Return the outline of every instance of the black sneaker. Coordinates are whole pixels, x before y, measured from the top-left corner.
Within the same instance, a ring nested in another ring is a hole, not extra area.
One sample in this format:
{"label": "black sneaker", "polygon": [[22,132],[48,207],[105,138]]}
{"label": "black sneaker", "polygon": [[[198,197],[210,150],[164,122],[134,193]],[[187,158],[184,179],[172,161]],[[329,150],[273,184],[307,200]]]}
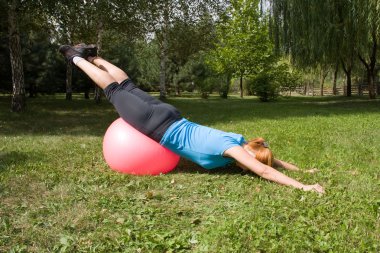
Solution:
{"label": "black sneaker", "polygon": [[76,51],[80,52],[83,56],[82,57],[86,59],[89,57],[96,57],[97,55],[97,46],[93,44],[87,45],[83,43],[76,45],[73,47]]}
{"label": "black sneaker", "polygon": [[63,45],[59,47],[59,52],[65,57],[68,62],[72,63],[72,59],[76,56],[84,58],[83,55],[83,53],[75,49],[69,45]]}

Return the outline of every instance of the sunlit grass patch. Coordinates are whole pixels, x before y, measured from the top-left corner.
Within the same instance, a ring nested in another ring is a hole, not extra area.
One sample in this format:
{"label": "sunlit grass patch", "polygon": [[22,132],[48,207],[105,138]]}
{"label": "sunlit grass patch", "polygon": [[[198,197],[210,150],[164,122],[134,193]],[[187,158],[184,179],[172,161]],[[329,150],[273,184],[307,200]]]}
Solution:
{"label": "sunlit grass patch", "polygon": [[77,97],[72,101],[65,101],[62,96],[28,99],[28,110],[21,114],[9,113],[8,97],[0,97],[0,252],[239,252],[376,252],[380,250],[380,165],[378,156],[380,149],[380,100],[370,101],[359,98],[286,98],[274,103],[261,103],[255,98],[233,98],[225,100],[214,97],[208,100],[193,98],[172,98],[167,101],[176,106],[191,120],[226,131],[241,133],[248,139],[260,136],[266,138],[277,157],[296,163],[303,169],[314,169],[315,173],[283,172],[305,183],[318,182],[327,188],[324,196],[280,186],[244,172],[235,167],[207,171],[182,159],[177,168],[169,174],[155,177],[141,177],[119,174],[109,169],[102,157],[102,138],[109,124],[118,117],[111,105],[104,101],[101,105]]}

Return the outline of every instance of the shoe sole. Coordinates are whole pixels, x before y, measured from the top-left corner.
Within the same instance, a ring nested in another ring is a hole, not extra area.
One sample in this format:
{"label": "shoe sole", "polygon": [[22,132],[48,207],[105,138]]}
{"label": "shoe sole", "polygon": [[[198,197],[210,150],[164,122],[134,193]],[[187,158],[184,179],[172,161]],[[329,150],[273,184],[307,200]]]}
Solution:
{"label": "shoe sole", "polygon": [[92,57],[96,57],[97,55],[97,47],[94,45],[81,45],[73,48],[77,50],[78,51],[80,51],[83,56],[83,58]]}

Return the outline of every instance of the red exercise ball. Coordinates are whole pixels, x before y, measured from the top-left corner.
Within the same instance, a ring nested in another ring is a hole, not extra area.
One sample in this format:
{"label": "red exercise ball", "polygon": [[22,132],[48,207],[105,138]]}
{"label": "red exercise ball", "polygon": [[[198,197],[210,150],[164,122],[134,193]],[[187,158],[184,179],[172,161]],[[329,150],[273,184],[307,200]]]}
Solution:
{"label": "red exercise ball", "polygon": [[119,118],[110,125],[105,134],[103,142],[103,152],[105,160],[110,167],[112,169],[119,172],[136,175],[157,175],[167,173],[175,168],[179,161],[179,156],[161,145],[152,139],[143,134],[131,126],[121,118]]}

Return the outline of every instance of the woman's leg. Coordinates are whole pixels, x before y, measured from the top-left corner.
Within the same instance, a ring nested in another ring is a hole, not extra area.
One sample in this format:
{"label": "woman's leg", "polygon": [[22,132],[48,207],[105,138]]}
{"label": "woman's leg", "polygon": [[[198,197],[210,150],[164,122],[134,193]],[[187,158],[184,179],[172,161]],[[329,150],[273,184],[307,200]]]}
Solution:
{"label": "woman's leg", "polygon": [[158,104],[162,103],[162,102],[146,93],[134,85],[132,81],[130,81],[126,73],[122,70],[114,65],[99,57],[95,57],[92,64],[88,61],[84,59],[77,62],[76,65],[78,67],[88,75],[98,86],[104,90],[110,84],[116,82],[122,85],[122,88],[129,92],[138,97],[145,102],[147,102],[150,104]]}
{"label": "woman's leg", "polygon": [[125,80],[129,78],[127,74],[122,70],[116,66],[100,57],[96,56],[98,57],[89,57],[88,60],[96,66],[101,69],[109,73],[119,84]]}
{"label": "woman's leg", "polygon": [[109,73],[116,81],[118,83],[126,90],[142,99],[142,100],[151,104],[158,104],[162,103],[162,102],[155,98],[151,96],[137,87],[129,78],[128,76],[123,70],[102,58],[97,56],[98,57],[89,57],[88,60],[96,66],[101,69]]}
{"label": "woman's leg", "polygon": [[120,86],[113,76],[109,73],[99,68],[86,60],[83,59],[75,63],[77,67],[78,67],[88,75],[97,85],[103,89],[105,94],[109,101],[113,104],[119,115],[121,117],[131,125],[145,134],[149,135],[152,131],[147,125],[147,120],[152,113],[153,108],[150,104],[144,101],[137,96],[127,91]]}
{"label": "woman's leg", "polygon": [[[121,117],[127,122],[141,132],[159,142],[167,129],[172,123],[182,118],[179,112],[173,107],[159,101],[160,104],[155,104],[155,99],[133,85],[128,79],[126,73],[110,63],[102,59],[95,62],[103,66],[103,70],[83,58],[83,54],[70,46],[65,45],[60,47],[59,51],[63,54],[68,61],[73,63],[87,74],[97,85],[103,89],[107,97],[115,107]],[[121,86],[117,81],[121,81]]]}
{"label": "woman's leg", "polygon": [[78,67],[90,77],[98,86],[104,90],[108,85],[117,81],[114,77],[107,72],[95,66],[86,60],[84,59],[77,62],[76,65]]}
{"label": "woman's leg", "polygon": [[89,62],[85,59],[87,56],[86,50],[88,49],[81,45],[76,46],[78,47],[73,47],[69,45],[63,45],[59,47],[59,51],[66,59],[68,63],[74,64],[78,67],[84,72],[100,87],[104,90],[109,84],[116,82],[115,78],[111,75],[105,71],[100,69]]}

